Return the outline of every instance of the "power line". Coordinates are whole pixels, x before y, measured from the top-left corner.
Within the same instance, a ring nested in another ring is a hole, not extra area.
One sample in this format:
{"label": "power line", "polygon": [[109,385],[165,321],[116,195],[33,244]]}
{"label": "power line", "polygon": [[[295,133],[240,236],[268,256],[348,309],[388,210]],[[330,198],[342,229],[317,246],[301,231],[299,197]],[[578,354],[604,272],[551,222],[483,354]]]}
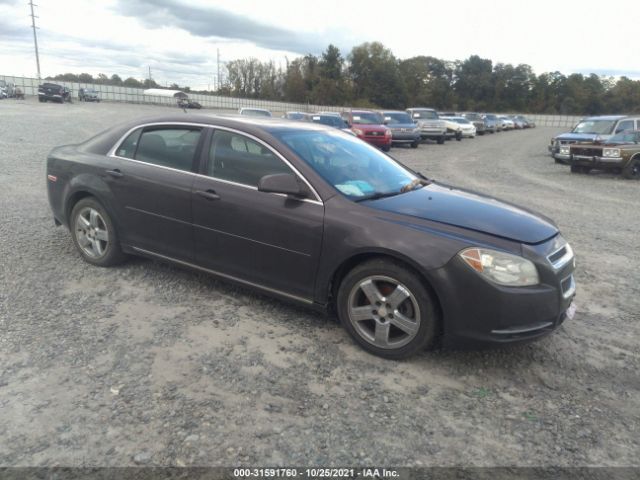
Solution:
{"label": "power line", "polygon": [[39,81],[41,79],[41,75],[39,57],[37,37],[37,33],[36,32],[37,28],[35,23],[35,19],[38,18],[34,13],[34,6],[38,6],[33,4],[33,0],[29,0],[29,4],[31,12],[32,25],[34,40],[35,51],[37,67],[37,77]]}

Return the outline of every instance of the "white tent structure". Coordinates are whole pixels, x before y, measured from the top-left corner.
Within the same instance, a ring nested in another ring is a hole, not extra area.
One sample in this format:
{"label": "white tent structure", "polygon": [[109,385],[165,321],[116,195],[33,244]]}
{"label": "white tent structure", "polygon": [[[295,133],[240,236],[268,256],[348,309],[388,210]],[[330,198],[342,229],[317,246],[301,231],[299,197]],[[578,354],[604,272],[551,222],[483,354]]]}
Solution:
{"label": "white tent structure", "polygon": [[181,91],[176,90],[158,89],[147,89],[143,91],[144,95],[165,97],[169,97],[179,99],[184,99],[189,98],[187,94]]}

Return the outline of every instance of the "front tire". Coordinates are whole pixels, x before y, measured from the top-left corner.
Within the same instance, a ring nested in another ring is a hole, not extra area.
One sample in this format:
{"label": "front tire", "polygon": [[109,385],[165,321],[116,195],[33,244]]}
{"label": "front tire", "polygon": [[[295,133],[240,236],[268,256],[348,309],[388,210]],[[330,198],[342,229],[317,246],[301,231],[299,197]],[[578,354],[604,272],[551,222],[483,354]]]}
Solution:
{"label": "front tire", "polygon": [[119,241],[115,227],[109,215],[99,201],[93,197],[86,197],[77,202],[71,213],[69,225],[74,243],[84,260],[96,266],[107,267],[118,264],[124,260],[125,256],[120,248]]}
{"label": "front tire", "polygon": [[419,141],[415,141],[411,143],[411,148],[418,148],[420,142]]}
{"label": "front tire", "polygon": [[338,291],[336,307],[341,323],[357,343],[371,353],[389,359],[404,359],[433,346],[436,336],[438,321],[434,299],[417,274],[398,263],[388,260],[379,259],[366,262],[354,268],[342,281]]}
{"label": "front tire", "polygon": [[442,137],[438,137],[437,141],[438,142],[436,143],[441,145],[445,143],[446,137],[444,136],[440,136]]}
{"label": "front tire", "polygon": [[622,174],[625,179],[634,179],[636,180],[640,179],[640,157],[635,159],[631,160],[623,170]]}
{"label": "front tire", "polygon": [[386,145],[381,147],[382,151],[387,152],[389,152],[391,148],[391,146],[390,145]]}

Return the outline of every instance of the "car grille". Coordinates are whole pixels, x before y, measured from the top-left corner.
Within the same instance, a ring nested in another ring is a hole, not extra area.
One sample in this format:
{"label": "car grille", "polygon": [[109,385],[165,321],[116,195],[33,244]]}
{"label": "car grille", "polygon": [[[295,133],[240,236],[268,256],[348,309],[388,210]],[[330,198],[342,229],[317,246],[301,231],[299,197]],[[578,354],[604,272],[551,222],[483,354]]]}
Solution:
{"label": "car grille", "polygon": [[577,141],[575,140],[556,140],[555,145],[557,146],[564,145],[568,145],[577,143]]}
{"label": "car grille", "polygon": [[571,152],[576,155],[590,156],[601,156],[602,154],[602,149],[600,148],[588,148],[572,147]]}

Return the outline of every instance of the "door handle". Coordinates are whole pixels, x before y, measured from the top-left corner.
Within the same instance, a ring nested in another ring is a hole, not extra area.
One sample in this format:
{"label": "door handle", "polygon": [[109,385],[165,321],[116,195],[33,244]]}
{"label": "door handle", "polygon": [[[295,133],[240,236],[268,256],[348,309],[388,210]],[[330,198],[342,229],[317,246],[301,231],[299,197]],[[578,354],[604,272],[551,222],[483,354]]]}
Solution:
{"label": "door handle", "polygon": [[205,191],[197,190],[195,192],[197,195],[202,197],[210,201],[217,200],[221,199],[220,198],[220,197],[214,190],[210,189]]}
{"label": "door handle", "polygon": [[111,176],[115,178],[120,178],[124,176],[124,174],[118,169],[114,169],[112,170],[106,170],[106,173]]}

